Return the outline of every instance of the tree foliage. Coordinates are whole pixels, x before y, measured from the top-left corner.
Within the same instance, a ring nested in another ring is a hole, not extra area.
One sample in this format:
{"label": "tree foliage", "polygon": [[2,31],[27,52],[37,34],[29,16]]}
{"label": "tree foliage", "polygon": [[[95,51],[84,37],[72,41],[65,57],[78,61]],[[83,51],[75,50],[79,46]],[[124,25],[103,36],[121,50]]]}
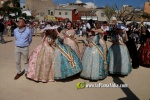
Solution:
{"label": "tree foliage", "polygon": [[146,13],[144,13],[140,16],[144,19],[150,19],[150,14]]}
{"label": "tree foliage", "polygon": [[126,23],[126,21],[133,20],[137,19],[137,18],[141,17],[141,11],[136,11],[137,8],[132,8],[129,10],[130,9],[119,10],[118,6],[116,5],[112,6],[108,5],[106,5],[104,11],[104,12],[110,22],[111,17],[114,17],[112,16],[116,17],[116,19],[123,22],[124,23]]}
{"label": "tree foliage", "polygon": [[115,6],[116,8],[118,12],[117,12],[115,17],[117,18],[115,19],[122,21],[124,23],[126,23],[128,21],[135,20],[141,17],[142,10],[139,11],[135,9],[139,9],[137,7],[133,8],[133,6],[130,10],[128,9],[120,10],[120,12],[117,6],[116,4]]}
{"label": "tree foliage", "polygon": [[115,14],[115,8],[112,6],[106,5],[104,9],[105,10],[103,10],[109,21],[110,21],[111,17]]}
{"label": "tree foliage", "polygon": [[0,15],[4,17],[6,16],[10,16],[10,13],[15,13],[15,16],[18,16],[16,15],[18,12],[18,15],[21,14],[21,10],[19,2],[19,0],[9,0],[5,1],[0,9]]}

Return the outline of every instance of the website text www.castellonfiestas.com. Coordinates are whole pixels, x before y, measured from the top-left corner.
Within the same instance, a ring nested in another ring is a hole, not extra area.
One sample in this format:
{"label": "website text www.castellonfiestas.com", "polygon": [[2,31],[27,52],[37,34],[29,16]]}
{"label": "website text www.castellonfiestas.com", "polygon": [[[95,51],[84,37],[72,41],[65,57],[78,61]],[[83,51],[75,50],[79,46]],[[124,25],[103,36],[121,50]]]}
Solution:
{"label": "website text www.castellonfiestas.com", "polygon": [[78,82],[76,86],[78,90],[79,89],[90,88],[127,88],[128,86],[128,84],[123,84],[111,83],[105,84],[101,83],[87,84],[85,83],[87,82],[79,82],[79,84]]}

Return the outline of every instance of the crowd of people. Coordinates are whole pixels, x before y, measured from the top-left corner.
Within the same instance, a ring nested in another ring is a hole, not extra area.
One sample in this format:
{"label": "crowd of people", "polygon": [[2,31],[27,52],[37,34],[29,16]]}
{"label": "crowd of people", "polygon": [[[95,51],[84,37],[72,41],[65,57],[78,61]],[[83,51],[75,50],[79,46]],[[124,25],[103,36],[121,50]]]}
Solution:
{"label": "crowd of people", "polygon": [[[118,75],[123,75],[125,76],[131,73],[132,68],[138,68],[140,64],[144,66],[146,65],[150,66],[150,30],[149,26],[144,25],[143,23],[135,25],[126,25],[122,23],[119,23],[115,25],[110,25],[106,22],[100,22],[91,20],[87,21],[79,22],[64,21],[64,22],[59,21],[55,22],[44,22],[46,21],[39,22],[35,21],[31,22],[27,22],[23,19],[19,19],[18,23],[11,24],[11,23],[7,24],[7,30],[11,29],[14,35],[15,39],[15,53],[16,61],[17,73],[14,79],[18,79],[21,75],[22,71],[21,70],[21,56],[22,54],[24,59],[25,75],[26,77],[35,81],[49,82],[50,81],[65,79],[68,77],[78,74],[83,78],[91,80],[95,80],[104,79],[109,75],[117,74]],[[41,34],[42,38],[42,43],[32,51],[31,55],[28,58],[29,51],[29,47],[32,41],[32,35],[37,35],[37,33]],[[77,39],[74,37],[75,35],[82,36],[86,37],[86,41],[82,40],[82,42],[84,45],[82,51],[80,51]],[[1,21],[0,26],[4,27],[0,30],[2,44],[4,40],[2,35],[5,28]],[[109,37],[112,44],[108,50],[106,42]],[[139,50],[137,44],[141,44]],[[18,28],[14,28],[14,27],[18,26]],[[13,28],[11,28],[13,24]]]}

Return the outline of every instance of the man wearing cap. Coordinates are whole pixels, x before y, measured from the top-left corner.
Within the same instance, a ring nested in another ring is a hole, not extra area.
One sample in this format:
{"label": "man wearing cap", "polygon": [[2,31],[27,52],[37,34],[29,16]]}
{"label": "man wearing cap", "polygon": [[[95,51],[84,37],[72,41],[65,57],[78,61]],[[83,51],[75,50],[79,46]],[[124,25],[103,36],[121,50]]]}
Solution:
{"label": "man wearing cap", "polygon": [[24,25],[26,24],[24,19],[20,18],[18,22],[18,29],[17,27],[14,31],[15,43],[15,53],[16,63],[17,73],[15,77],[13,78],[16,80],[20,77],[22,73],[21,70],[21,56],[23,56],[24,64],[24,69],[23,73],[25,70],[25,75],[27,74],[28,70],[28,61],[29,47],[30,43],[31,45],[32,39],[32,34],[29,28],[28,28]]}

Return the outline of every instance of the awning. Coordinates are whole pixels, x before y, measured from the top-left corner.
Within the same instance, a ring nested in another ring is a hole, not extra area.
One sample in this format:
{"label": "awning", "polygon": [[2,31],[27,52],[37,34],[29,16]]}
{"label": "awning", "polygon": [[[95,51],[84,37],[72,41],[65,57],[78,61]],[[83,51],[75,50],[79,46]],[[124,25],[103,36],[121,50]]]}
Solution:
{"label": "awning", "polygon": [[93,18],[91,16],[87,16],[87,20],[89,20]]}
{"label": "awning", "polygon": [[81,20],[88,20],[92,19],[93,20],[98,20],[97,16],[81,16]]}
{"label": "awning", "polygon": [[86,16],[81,16],[81,20],[86,20]]}
{"label": "awning", "polygon": [[45,19],[50,20],[56,21],[56,18],[53,16],[47,15],[49,16],[44,16]]}
{"label": "awning", "polygon": [[93,20],[98,20],[97,16],[93,16],[92,19]]}
{"label": "awning", "polygon": [[67,19],[68,18],[56,17],[55,16],[56,20],[61,21],[63,21]]}

